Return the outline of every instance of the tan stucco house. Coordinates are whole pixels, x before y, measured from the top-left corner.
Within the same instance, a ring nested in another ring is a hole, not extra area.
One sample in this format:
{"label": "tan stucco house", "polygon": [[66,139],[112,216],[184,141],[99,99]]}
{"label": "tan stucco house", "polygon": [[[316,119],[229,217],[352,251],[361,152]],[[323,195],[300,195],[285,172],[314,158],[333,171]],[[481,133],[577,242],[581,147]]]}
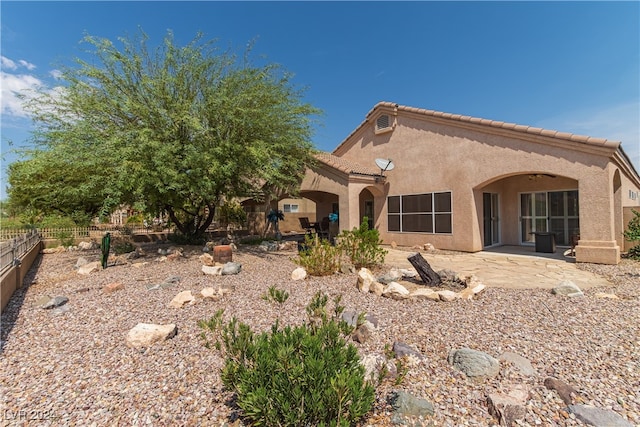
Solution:
{"label": "tan stucco house", "polygon": [[[437,248],[474,252],[497,245],[533,245],[536,232],[553,232],[557,246],[568,246],[577,241],[576,258],[577,262],[618,263],[624,242],[623,207],[640,206],[640,177],[619,142],[532,127],[381,102],[370,111],[363,122],[331,153],[319,153],[316,167],[308,170],[302,183],[300,195],[316,202],[316,217],[321,218],[338,211],[340,229],[351,229],[359,225],[364,216],[370,217],[370,224],[378,229],[384,242],[407,246],[431,243]],[[383,171],[376,163],[376,159],[392,159],[394,169]]]}

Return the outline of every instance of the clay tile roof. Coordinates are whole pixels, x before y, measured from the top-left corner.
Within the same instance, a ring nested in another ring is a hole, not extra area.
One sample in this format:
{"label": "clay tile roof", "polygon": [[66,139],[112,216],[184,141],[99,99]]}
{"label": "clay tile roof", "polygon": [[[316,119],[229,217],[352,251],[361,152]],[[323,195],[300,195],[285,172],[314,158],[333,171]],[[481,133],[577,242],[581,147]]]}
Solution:
{"label": "clay tile roof", "polygon": [[336,156],[326,152],[318,152],[315,156],[319,161],[338,170],[348,174],[352,174],[374,176],[380,175],[380,170],[373,167],[368,167],[352,161]]}
{"label": "clay tile roof", "polygon": [[[570,133],[544,129],[537,127],[522,125],[500,121],[480,118],[457,114],[448,113],[400,105],[390,102],[383,101],[378,103],[367,114],[367,120],[378,108],[392,108],[396,110],[421,114],[427,116],[444,118],[449,120],[477,124],[490,127],[506,129],[533,135],[540,135],[548,137],[582,143],[614,149],[620,147],[620,142],[605,139],[573,134]],[[358,128],[364,125],[367,121],[366,119]],[[351,135],[348,136],[343,143],[348,140]]]}

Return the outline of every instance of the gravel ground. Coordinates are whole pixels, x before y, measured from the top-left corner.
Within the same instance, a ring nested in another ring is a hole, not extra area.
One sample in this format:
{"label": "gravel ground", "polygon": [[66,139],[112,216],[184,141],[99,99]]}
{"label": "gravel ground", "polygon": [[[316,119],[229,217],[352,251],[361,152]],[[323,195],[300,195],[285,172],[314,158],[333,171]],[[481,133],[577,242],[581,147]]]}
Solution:
{"label": "gravel ground", "polygon": [[[232,407],[227,404],[231,396],[222,387],[218,373],[224,362],[218,353],[203,346],[197,321],[210,318],[217,309],[224,308],[226,320],[234,316],[260,330],[267,330],[278,316],[281,322],[299,324],[305,320],[305,306],[319,289],[332,296],[341,294],[347,310],[372,313],[379,321],[379,328],[365,344],[355,343],[362,355],[384,353],[384,347],[398,341],[414,346],[426,359],[412,365],[400,386],[387,381],[378,389],[375,410],[361,425],[391,425],[386,396],[392,390],[404,390],[433,403],[436,413],[428,422],[435,426],[497,425],[486,406],[487,395],[507,390],[513,384],[525,384],[530,390],[526,417],[517,424],[525,426],[573,426],[584,425],[568,412],[558,394],[542,385],[545,378],[552,375],[579,390],[578,402],[614,411],[635,425],[640,425],[640,263],[626,260],[617,266],[583,264],[579,267],[608,277],[614,286],[585,291],[585,298],[558,297],[544,290],[516,290],[488,288],[472,301],[439,302],[427,301],[399,301],[357,292],[355,273],[291,281],[294,252],[262,252],[242,246],[233,259],[243,265],[241,273],[234,276],[203,276],[199,248],[185,248],[183,259],[159,262],[153,246],[147,246],[144,266],[117,265],[87,276],[78,276],[73,267],[80,256],[98,261],[99,251],[71,252],[44,255],[25,278],[28,285],[18,290],[2,315],[0,388],[2,425],[89,425],[218,426],[226,423],[242,425]],[[482,382],[469,381],[446,362],[450,350],[465,347],[483,351],[497,358],[506,350],[528,358],[538,375],[525,376],[507,362],[502,362],[499,376]],[[141,351],[125,346],[125,334],[138,323],[177,324],[179,332],[174,338]],[[167,305],[178,292],[191,289],[195,295],[206,286],[235,288],[220,301],[203,301],[177,310]],[[44,295],[69,297],[68,311],[59,314],[40,308],[35,302]],[[291,294],[282,309],[261,299],[272,284]],[[182,279],[172,287],[147,291],[147,285],[157,284],[174,275]],[[102,292],[103,285],[120,281],[125,289],[109,294]],[[596,298],[596,292],[616,293],[621,299]]]}

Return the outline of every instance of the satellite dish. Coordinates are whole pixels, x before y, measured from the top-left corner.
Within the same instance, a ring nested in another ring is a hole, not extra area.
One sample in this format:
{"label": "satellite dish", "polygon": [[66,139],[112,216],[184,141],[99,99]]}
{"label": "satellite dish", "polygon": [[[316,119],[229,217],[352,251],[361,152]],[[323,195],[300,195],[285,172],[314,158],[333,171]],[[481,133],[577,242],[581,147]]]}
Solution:
{"label": "satellite dish", "polygon": [[385,171],[390,171],[394,169],[395,166],[391,159],[389,159],[377,158],[375,161],[376,165],[381,169],[381,174],[382,176]]}

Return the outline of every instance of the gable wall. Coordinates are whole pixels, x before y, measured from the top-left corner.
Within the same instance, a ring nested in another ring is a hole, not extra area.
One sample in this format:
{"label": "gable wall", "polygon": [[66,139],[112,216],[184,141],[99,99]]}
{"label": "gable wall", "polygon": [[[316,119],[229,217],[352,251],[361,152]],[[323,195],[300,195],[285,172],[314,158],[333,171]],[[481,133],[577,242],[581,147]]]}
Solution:
{"label": "gable wall", "polygon": [[[444,120],[405,113],[396,117],[397,124],[393,132],[377,135],[373,131],[373,123],[352,135],[350,141],[340,147],[335,154],[364,165],[374,165],[375,158],[391,158],[395,165],[394,170],[387,172],[387,195],[415,194],[425,192],[452,191],[453,203],[453,235],[447,235],[387,233],[386,206],[382,206],[377,223],[382,238],[388,243],[392,240],[402,245],[422,244],[428,241],[441,248],[475,251],[481,249],[480,232],[482,192],[494,185],[502,195],[502,208],[508,210],[504,215],[517,215],[519,193],[530,188],[541,191],[576,188],[580,181],[581,201],[585,190],[594,197],[584,194],[584,204],[602,205],[607,203],[611,171],[613,166],[608,157],[612,149],[602,149],[575,142],[561,141],[539,136],[526,136],[534,140],[525,140],[518,134],[470,124],[452,126]],[[527,174],[536,172],[556,175],[560,178],[544,184],[528,182]],[[593,220],[601,229],[595,230],[597,237],[610,234],[608,211],[602,218]],[[512,226],[503,232],[503,243],[517,244],[519,237],[517,227]],[[501,179],[525,173],[522,177],[501,181]],[[375,203],[386,204],[386,198],[379,198]],[[623,187],[631,183],[623,180]]]}

